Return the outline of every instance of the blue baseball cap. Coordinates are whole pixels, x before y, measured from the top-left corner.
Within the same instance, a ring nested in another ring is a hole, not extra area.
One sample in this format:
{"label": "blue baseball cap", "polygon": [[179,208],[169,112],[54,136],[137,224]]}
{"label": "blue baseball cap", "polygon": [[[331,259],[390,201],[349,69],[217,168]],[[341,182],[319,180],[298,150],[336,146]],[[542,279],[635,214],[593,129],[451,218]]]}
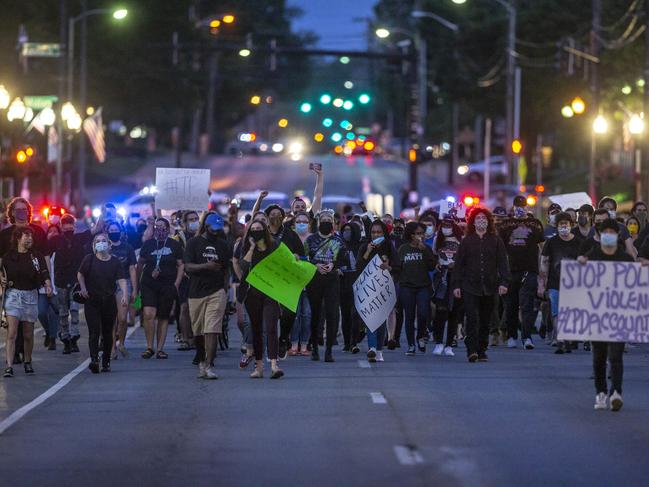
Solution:
{"label": "blue baseball cap", "polygon": [[206,227],[213,231],[223,230],[224,226],[224,221],[220,214],[212,213],[207,216],[205,223]]}

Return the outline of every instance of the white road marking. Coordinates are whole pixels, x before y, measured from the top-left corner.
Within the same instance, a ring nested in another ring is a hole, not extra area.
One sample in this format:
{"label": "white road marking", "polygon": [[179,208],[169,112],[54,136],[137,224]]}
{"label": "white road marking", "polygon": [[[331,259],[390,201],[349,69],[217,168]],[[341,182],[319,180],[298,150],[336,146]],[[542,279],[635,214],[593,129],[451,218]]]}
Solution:
{"label": "white road marking", "polygon": [[405,446],[397,445],[393,448],[398,461],[402,465],[408,466],[412,466],[423,463],[423,459],[420,454],[417,450],[411,447]]}
{"label": "white road marking", "polygon": [[358,364],[360,368],[371,368],[371,367],[370,363],[366,360],[358,360]]}
{"label": "white road marking", "polygon": [[[59,391],[74,379],[78,375],[86,369],[90,363],[90,359],[88,358],[65,376],[54,385],[33,400],[12,413],[12,414],[0,422],[0,436],[9,428],[21,419],[28,413],[40,405]],[[140,325],[139,324],[128,330],[127,338],[131,336]]]}
{"label": "white road marking", "polygon": [[379,392],[372,392],[368,393],[370,394],[372,401],[375,404],[387,404],[387,401],[383,394]]}

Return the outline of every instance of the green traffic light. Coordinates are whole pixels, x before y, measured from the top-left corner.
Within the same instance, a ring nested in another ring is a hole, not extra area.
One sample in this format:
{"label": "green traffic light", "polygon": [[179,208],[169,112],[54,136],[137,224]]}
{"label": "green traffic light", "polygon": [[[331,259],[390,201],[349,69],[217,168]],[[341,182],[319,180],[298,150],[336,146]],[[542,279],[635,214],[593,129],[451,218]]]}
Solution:
{"label": "green traffic light", "polygon": [[306,102],[304,102],[300,107],[300,111],[303,113],[308,113],[312,110],[312,106],[310,103]]}
{"label": "green traffic light", "polygon": [[349,111],[350,110],[354,107],[354,103],[352,101],[348,100],[346,100],[345,102],[344,100],[343,107],[344,109]]}
{"label": "green traffic light", "polygon": [[333,123],[333,120],[330,118],[326,118],[322,120],[322,125],[326,127],[331,127]]}
{"label": "green traffic light", "polygon": [[332,99],[330,95],[328,94],[322,94],[320,98],[320,102],[325,105],[330,103]]}
{"label": "green traffic light", "polygon": [[358,99],[361,104],[367,104],[371,101],[371,97],[367,94],[366,93],[362,93],[359,97]]}
{"label": "green traffic light", "polygon": [[349,132],[346,134],[346,138],[349,140],[354,140],[355,138],[355,134],[353,132]]}
{"label": "green traffic light", "polygon": [[342,140],[342,134],[336,132],[331,135],[331,140],[334,142],[338,142]]}

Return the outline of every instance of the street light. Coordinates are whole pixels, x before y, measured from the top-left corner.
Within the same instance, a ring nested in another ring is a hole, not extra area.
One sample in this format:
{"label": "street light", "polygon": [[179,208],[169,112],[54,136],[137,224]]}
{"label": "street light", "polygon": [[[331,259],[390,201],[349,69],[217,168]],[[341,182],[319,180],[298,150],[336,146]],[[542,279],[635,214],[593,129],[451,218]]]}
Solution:
{"label": "street light", "polygon": [[584,101],[581,97],[577,96],[572,101],[570,106],[572,110],[575,114],[579,115],[583,114],[586,108],[585,102]]}
{"label": "street light", "polygon": [[126,9],[118,9],[113,12],[113,18],[117,20],[122,20],[127,17],[128,13],[128,10]]}
{"label": "street light", "polygon": [[244,58],[250,56],[251,52],[251,50],[246,48],[244,48],[239,51],[239,56],[244,57]]}
{"label": "street light", "polygon": [[594,120],[592,125],[594,133],[600,135],[605,134],[608,130],[608,122],[603,115],[599,114]]}
{"label": "street light", "polygon": [[56,116],[54,111],[51,107],[46,107],[40,112],[39,117],[40,121],[46,126],[50,126],[54,124],[56,120]]}
{"label": "street light", "polygon": [[571,118],[573,117],[575,113],[573,109],[570,105],[566,105],[562,107],[561,112],[562,116],[565,118]]}
{"label": "street light", "polygon": [[644,122],[642,118],[638,114],[633,114],[629,120],[628,124],[629,132],[634,135],[639,135],[643,133],[644,129]]}
{"label": "street light", "polygon": [[388,29],[384,28],[378,28],[380,29],[376,29],[375,33],[378,38],[384,39],[390,36],[391,32]]}
{"label": "street light", "polygon": [[17,97],[13,101],[9,107],[7,114],[7,118],[10,122],[16,120],[22,120],[26,113],[26,108],[21,98]]}
{"label": "street light", "polygon": [[10,101],[11,101],[9,92],[7,90],[4,86],[0,84],[0,110],[2,110],[6,109],[9,105]]}

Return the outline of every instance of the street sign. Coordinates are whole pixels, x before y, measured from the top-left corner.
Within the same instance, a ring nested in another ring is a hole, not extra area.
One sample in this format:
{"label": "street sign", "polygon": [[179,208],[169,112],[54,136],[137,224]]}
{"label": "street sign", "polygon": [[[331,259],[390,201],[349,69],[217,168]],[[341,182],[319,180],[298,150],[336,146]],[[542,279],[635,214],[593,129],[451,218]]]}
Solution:
{"label": "street sign", "polygon": [[24,96],[23,99],[25,106],[34,110],[42,110],[45,108],[51,108],[53,104],[58,101],[58,97],[54,95],[45,95],[41,96]]}
{"label": "street sign", "polygon": [[42,43],[26,42],[22,44],[22,49],[21,53],[23,57],[44,57],[57,58],[61,56],[61,45],[58,43]]}

